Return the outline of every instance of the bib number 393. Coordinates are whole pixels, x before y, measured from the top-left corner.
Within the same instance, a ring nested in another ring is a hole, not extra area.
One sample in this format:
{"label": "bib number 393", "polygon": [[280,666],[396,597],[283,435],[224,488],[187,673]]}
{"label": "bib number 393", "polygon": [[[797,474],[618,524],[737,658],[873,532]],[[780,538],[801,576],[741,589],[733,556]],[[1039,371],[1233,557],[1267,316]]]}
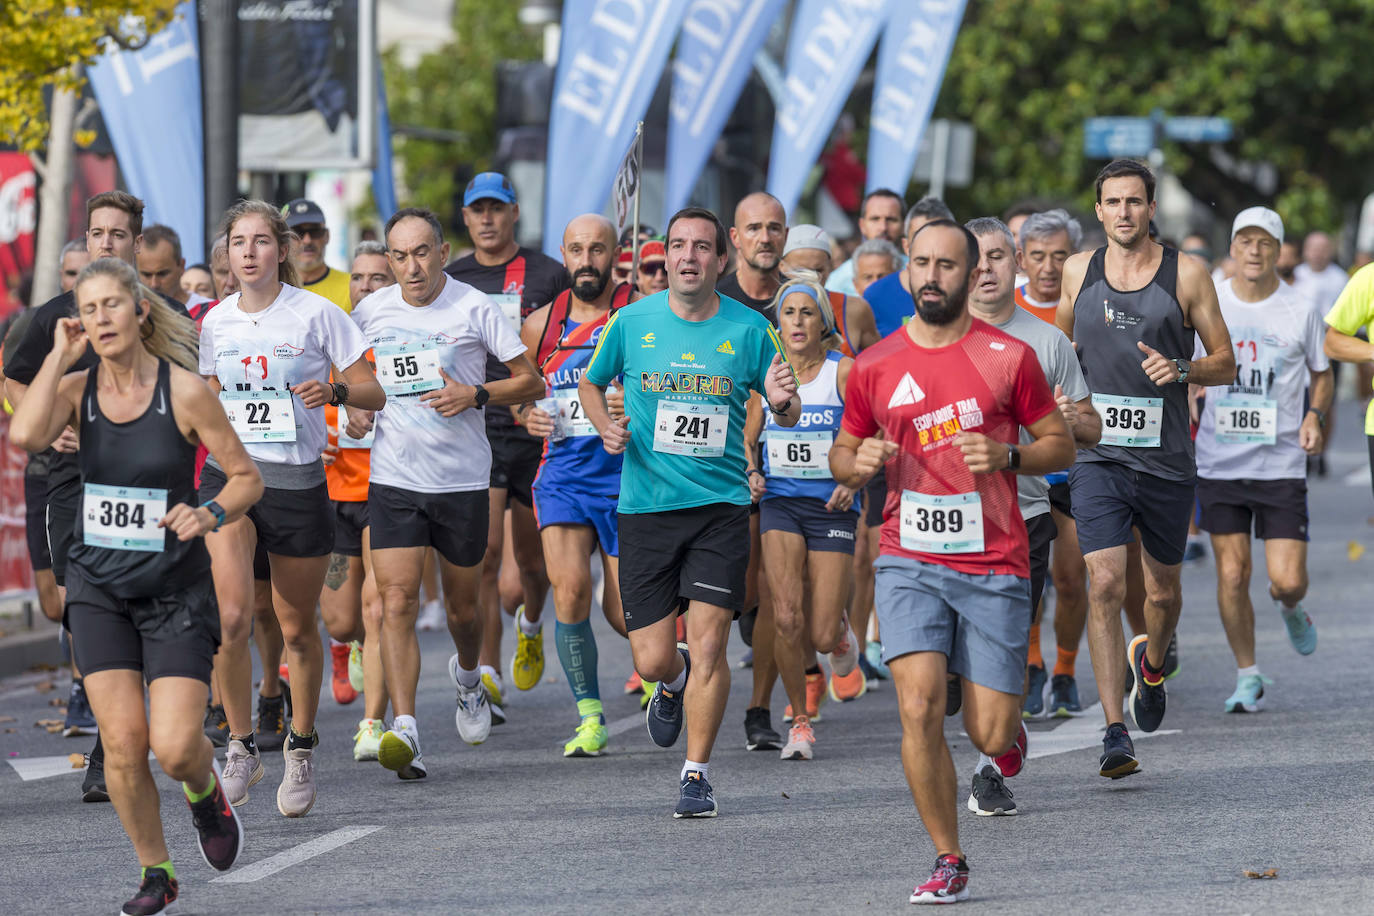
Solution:
{"label": "bib number 393", "polygon": [[374,347],[377,380],[388,395],[404,395],[424,392],[442,388],[444,383],[440,375],[439,354],[437,348],[431,346],[408,344]]}
{"label": "bib number 393", "polygon": [[939,554],[984,553],[984,531],[981,497],[977,492],[948,495],[930,495],[907,490],[902,493],[900,508],[900,543],[903,548],[917,552]]}
{"label": "bib number 393", "polygon": [[662,453],[703,457],[719,457],[724,455],[728,423],[728,406],[722,405],[663,400],[658,403],[656,417],[653,449]]}
{"label": "bib number 393", "polygon": [[1161,444],[1161,431],[1163,407],[1163,399],[1104,395],[1094,393],[1093,402],[1101,414],[1103,429],[1100,444],[1142,448],[1158,448]]}
{"label": "bib number 393", "polygon": [[232,426],[243,443],[287,443],[296,441],[296,428],[293,397],[289,392],[272,390],[254,391],[237,391],[225,390],[220,392],[220,399]]}
{"label": "bib number 393", "polygon": [[1272,445],[1276,443],[1277,417],[1277,401],[1267,400],[1221,399],[1215,407],[1215,429],[1217,442],[1228,444],[1241,444],[1258,443]]}
{"label": "bib number 393", "polygon": [[86,484],[83,493],[83,542],[89,546],[120,550],[162,552],[165,544],[165,532],[157,526],[167,509],[167,491],[163,489],[128,488]]}

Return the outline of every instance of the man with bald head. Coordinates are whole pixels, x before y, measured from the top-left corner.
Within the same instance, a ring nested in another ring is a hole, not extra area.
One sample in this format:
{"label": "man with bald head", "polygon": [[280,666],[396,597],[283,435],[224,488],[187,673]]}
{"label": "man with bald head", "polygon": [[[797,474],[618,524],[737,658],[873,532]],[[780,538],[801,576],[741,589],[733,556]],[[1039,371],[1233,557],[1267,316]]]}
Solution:
{"label": "man with bald head", "polygon": [[576,703],[579,725],[564,747],[564,757],[597,757],[605,753],[608,737],[598,685],[597,650],[590,617],[592,586],[588,557],[599,547],[605,578],[603,609],[612,627],[624,636],[625,625],[619,602],[617,510],[623,455],[607,453],[579,403],[578,386],[600,337],[614,312],[630,300],[632,285],[613,283],[612,275],[620,250],[613,224],[603,216],[588,213],[572,220],[566,228],[561,249],[570,287],[545,306],[533,312],[524,322],[521,335],[553,396],[516,407],[516,418],[533,436],[548,441],[532,494],[556,609],[555,639],[558,655]]}
{"label": "man with bald head", "polygon": [[[1334,262],[1335,247],[1330,235],[1321,231],[1313,231],[1305,237],[1302,244],[1302,261],[1293,270],[1293,286],[1299,297],[1308,301],[1321,318],[1325,318],[1345,289],[1349,276],[1343,268]],[[1329,416],[1323,447],[1334,439],[1337,411],[1332,410]],[[1342,367],[1340,358],[1333,358],[1330,363],[1335,387],[1339,392]],[[1325,477],[1328,472],[1324,452],[1314,460],[1318,476]]]}
{"label": "man with bald head", "polygon": [[728,232],[731,242],[738,252],[737,272],[722,277],[717,284],[718,292],[743,303],[764,315],[772,323],[775,319],[772,300],[781,284],[779,267],[787,234],[786,215],[781,203],[770,194],[760,191],[748,195],[736,206],[734,224]]}

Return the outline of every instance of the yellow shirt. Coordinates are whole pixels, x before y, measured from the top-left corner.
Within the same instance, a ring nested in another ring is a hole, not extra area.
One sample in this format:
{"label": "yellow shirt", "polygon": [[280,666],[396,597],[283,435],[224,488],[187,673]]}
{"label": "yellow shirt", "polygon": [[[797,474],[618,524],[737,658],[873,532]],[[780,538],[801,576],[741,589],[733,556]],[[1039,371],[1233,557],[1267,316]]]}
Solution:
{"label": "yellow shirt", "polygon": [[[1361,327],[1374,324],[1374,264],[1369,264],[1357,271],[1351,278],[1335,303],[1325,317],[1326,324],[1343,334],[1354,336]],[[1371,401],[1366,413],[1365,435],[1374,435],[1374,400]]]}
{"label": "yellow shirt", "polygon": [[304,288],[331,301],[337,305],[346,313],[350,313],[352,306],[350,296],[350,277],[348,273],[329,268],[324,276],[312,283],[305,284]]}

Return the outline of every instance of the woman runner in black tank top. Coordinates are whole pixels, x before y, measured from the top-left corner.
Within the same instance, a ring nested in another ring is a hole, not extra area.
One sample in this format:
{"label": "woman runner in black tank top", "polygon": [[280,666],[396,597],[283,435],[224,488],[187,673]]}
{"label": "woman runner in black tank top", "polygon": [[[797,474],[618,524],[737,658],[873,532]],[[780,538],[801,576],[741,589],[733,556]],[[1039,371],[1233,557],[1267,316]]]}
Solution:
{"label": "woman runner in black tank top", "polygon": [[[142,865],[141,887],[121,911],[126,914],[158,913],[175,901],[179,889],[158,814],[158,794],[147,759],[150,749],[167,775],[182,782],[205,862],[222,871],[232,866],[242,843],[242,830],[221,788],[212,748],[201,728],[219,627],[203,534],[246,512],[262,493],[261,479],[218,402],[197,375],[172,361],[195,367],[195,327],[140,284],[131,265],[109,257],[84,268],[75,287],[79,318],[58,321],[53,346],[12,420],[11,441],[32,452],[48,447],[70,425],[78,429],[83,496],[71,558],[66,613],[80,670],[106,747],[105,775],[108,791]],[[194,506],[194,449],[203,442],[230,478],[216,505]],[[89,343],[100,360],[95,367],[67,374]]]}

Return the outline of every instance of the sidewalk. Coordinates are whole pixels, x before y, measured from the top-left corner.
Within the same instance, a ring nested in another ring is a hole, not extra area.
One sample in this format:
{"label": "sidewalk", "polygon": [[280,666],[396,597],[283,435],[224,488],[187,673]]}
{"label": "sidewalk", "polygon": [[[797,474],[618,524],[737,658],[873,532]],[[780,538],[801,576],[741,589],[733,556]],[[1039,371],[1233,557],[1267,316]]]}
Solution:
{"label": "sidewalk", "polygon": [[35,593],[0,598],[0,679],[11,677],[25,672],[37,665],[61,666],[62,660],[58,637],[59,625],[43,616]]}

